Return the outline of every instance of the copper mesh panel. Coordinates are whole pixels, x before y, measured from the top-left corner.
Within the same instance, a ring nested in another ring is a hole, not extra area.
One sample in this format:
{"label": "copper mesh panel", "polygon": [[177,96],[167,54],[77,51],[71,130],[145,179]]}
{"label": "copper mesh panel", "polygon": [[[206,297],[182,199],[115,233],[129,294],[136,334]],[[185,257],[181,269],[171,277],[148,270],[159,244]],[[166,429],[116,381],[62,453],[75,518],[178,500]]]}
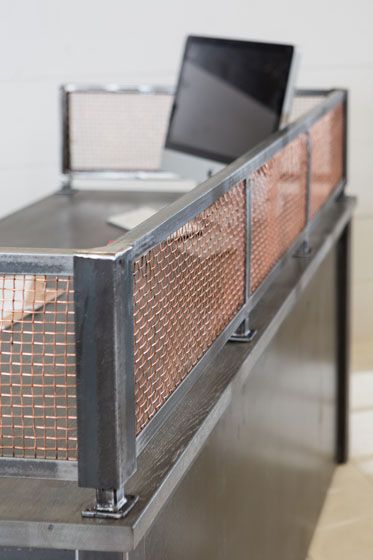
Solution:
{"label": "copper mesh panel", "polygon": [[306,197],[307,153],[306,138],[304,134],[289,144],[251,176],[251,189],[252,210],[251,215],[252,237],[251,280],[251,292],[255,291],[306,225]]}
{"label": "copper mesh panel", "polygon": [[311,127],[312,151],[311,194],[311,217],[313,217],[329,197],[342,178],[343,174],[344,152],[344,124],[343,107],[342,103],[326,114]]}
{"label": "copper mesh panel", "polygon": [[160,168],[161,156],[166,134],[168,118],[173,96],[165,94],[142,94],[123,92],[107,93],[91,92],[75,92],[69,94],[70,157],[72,170],[91,171],[110,170],[114,171],[137,170],[156,170]]}
{"label": "copper mesh panel", "polygon": [[244,303],[245,282],[246,220],[246,197],[244,184],[240,183],[163,242],[138,259],[134,265],[134,330],[135,352],[134,359],[136,391],[136,417],[137,433],[142,429],[191,370]]}
{"label": "copper mesh panel", "polygon": [[72,279],[68,277],[57,277],[26,275],[0,275],[0,456],[6,457],[35,458],[73,460],[77,459],[76,413],[76,392],[73,295]]}

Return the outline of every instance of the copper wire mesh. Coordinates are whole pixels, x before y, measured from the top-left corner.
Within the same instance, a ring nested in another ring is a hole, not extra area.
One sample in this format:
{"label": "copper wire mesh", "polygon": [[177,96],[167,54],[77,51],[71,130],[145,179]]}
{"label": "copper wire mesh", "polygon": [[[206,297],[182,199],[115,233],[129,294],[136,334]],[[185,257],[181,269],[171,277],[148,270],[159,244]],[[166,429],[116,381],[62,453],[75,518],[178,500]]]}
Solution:
{"label": "copper wire mesh", "polygon": [[76,391],[73,290],[71,277],[58,277],[27,275],[0,275],[0,456],[9,457],[72,460],[77,459],[76,410]]}
{"label": "copper wire mesh", "polygon": [[[244,303],[245,293],[246,223],[246,188],[244,183],[239,183],[203,212],[134,262],[134,353],[136,420],[136,432],[140,432],[197,363]],[[73,292],[72,278],[29,275],[0,275],[0,457],[9,457],[69,460],[77,460],[75,350]],[[306,206],[307,144],[304,133],[284,148],[250,177],[252,242],[251,275],[251,293],[257,289],[306,225]],[[315,214],[339,182],[343,172],[343,108],[339,106],[319,120],[311,129],[313,147],[311,213]]]}
{"label": "copper wire mesh", "polygon": [[326,201],[343,177],[344,153],[344,116],[342,103],[326,114],[311,127],[312,151],[311,176],[311,217],[313,217]]}
{"label": "copper wire mesh", "polygon": [[136,419],[137,433],[143,428],[187,375],[243,304],[245,287],[246,215],[246,197],[244,184],[240,183],[220,198],[212,205],[134,263],[134,335],[135,349],[134,358],[136,393]]}
{"label": "copper wire mesh", "polygon": [[156,170],[160,168],[161,158],[167,127],[167,123],[172,100],[172,96],[168,94],[145,94],[129,92],[74,92],[69,94],[69,117],[71,170],[76,171],[97,171]]}
{"label": "copper wire mesh", "polygon": [[307,147],[306,136],[301,135],[285,147],[251,176],[251,225],[252,229],[251,286],[252,293],[256,290],[305,226],[306,218]]}

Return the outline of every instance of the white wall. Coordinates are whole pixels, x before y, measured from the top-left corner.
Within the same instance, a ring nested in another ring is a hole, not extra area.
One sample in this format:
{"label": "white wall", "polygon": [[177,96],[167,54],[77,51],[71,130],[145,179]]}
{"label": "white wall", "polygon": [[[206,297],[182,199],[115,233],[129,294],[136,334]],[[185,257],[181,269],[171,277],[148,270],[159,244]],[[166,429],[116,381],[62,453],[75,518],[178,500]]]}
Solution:
{"label": "white wall", "polygon": [[0,187],[3,193],[0,215],[6,214],[18,207],[55,189],[58,182],[59,149],[57,88],[60,83],[68,81],[91,82],[117,81],[126,83],[147,82],[173,83],[179,62],[184,37],[189,32],[298,43],[304,51],[299,84],[310,86],[346,86],[351,88],[351,188],[361,196],[361,212],[373,211],[373,193],[370,188],[373,177],[370,153],[373,147],[373,34],[370,29],[373,18],[373,2],[369,0],[344,1],[340,0],[270,0],[258,2],[243,0],[83,0],[0,0],[0,87],[1,112],[0,141]]}
{"label": "white wall", "polygon": [[[362,239],[373,236],[373,125],[373,0],[261,0],[114,0],[0,0],[0,116],[0,162],[1,216],[57,188],[59,159],[58,85],[67,81],[90,82],[118,81],[124,83],[174,83],[184,37],[189,33],[216,35],[297,43],[303,48],[303,57],[299,85],[317,87],[343,86],[351,89],[350,146],[350,190],[360,196],[359,217],[356,240],[358,247],[363,247]],[[360,308],[365,311],[367,298],[373,299],[373,281],[364,265],[370,250],[369,242],[360,252],[355,267],[355,290]],[[373,325],[373,315],[369,310],[366,321],[360,321],[357,330],[369,347]],[[371,293],[365,292],[368,278],[371,283]]]}

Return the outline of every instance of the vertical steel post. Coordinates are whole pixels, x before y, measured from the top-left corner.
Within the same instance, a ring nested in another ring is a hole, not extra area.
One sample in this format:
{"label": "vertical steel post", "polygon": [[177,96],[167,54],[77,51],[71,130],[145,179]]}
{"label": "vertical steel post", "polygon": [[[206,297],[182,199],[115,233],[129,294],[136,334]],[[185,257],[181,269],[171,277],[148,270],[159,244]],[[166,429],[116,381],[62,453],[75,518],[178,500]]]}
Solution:
{"label": "vertical steel post", "polygon": [[[251,205],[252,188],[251,187],[251,179],[250,177],[245,180],[246,206],[246,253],[245,258],[246,262],[245,273],[245,305],[248,304],[251,293],[251,264],[252,242]],[[239,326],[236,332],[231,336],[230,340],[237,342],[247,342],[251,340],[256,332],[250,328],[249,319],[249,312],[245,319]]]}
{"label": "vertical steel post", "polygon": [[310,254],[311,250],[309,238],[310,233],[311,211],[311,200],[312,178],[312,140],[311,135],[309,130],[305,131],[306,139],[307,168],[306,173],[306,193],[305,216],[305,229],[304,227],[305,234],[301,244],[297,250],[295,256],[298,257],[306,257]]}
{"label": "vertical steel post", "polygon": [[71,164],[70,141],[70,119],[69,96],[68,90],[63,86],[60,87],[60,122],[61,132],[60,136],[61,140],[61,176],[62,182],[61,189],[63,193],[68,193],[72,191],[71,182]]}
{"label": "vertical steel post", "polygon": [[[350,371],[350,319],[351,263],[351,221],[345,228],[337,244],[336,253],[336,348],[337,382],[336,430],[336,463],[344,463],[348,461],[349,453],[349,417]],[[344,90],[343,106],[343,187],[338,196],[343,196],[348,177],[348,90]]]}
{"label": "vertical steel post", "polygon": [[349,450],[349,381],[350,359],[350,289],[351,283],[350,279],[351,241],[351,226],[349,222],[337,243],[336,272],[336,340],[337,385],[336,460],[339,463],[344,463],[348,460]]}
{"label": "vertical steel post", "polygon": [[133,363],[133,281],[131,252],[129,251],[117,258],[106,256],[76,256],[74,262],[75,310],[76,333],[78,425],[78,468],[79,486],[96,488],[96,506],[82,513],[87,516],[117,517],[119,512],[130,505],[124,491],[124,484],[136,468],[135,421],[135,401]]}
{"label": "vertical steel post", "polygon": [[[336,346],[337,380],[336,432],[336,463],[344,463],[348,461],[349,453],[349,417],[350,371],[350,318],[351,262],[351,223],[349,223],[344,230],[337,244],[336,265]],[[348,175],[348,90],[344,90],[343,109],[343,185],[347,185]],[[343,196],[344,188],[340,194]]]}

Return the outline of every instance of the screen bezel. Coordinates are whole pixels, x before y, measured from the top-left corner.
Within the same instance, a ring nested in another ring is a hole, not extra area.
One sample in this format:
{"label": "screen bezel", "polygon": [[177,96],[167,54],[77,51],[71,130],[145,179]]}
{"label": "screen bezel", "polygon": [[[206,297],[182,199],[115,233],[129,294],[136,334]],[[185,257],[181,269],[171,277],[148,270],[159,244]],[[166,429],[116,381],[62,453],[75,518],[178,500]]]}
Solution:
{"label": "screen bezel", "polygon": [[192,146],[180,144],[172,141],[171,136],[173,120],[175,115],[175,110],[183,76],[183,71],[189,47],[193,43],[203,43],[216,44],[224,46],[243,47],[249,45],[262,48],[264,51],[283,52],[288,54],[289,58],[289,65],[287,75],[286,86],[283,91],[281,100],[280,109],[277,114],[272,133],[279,129],[283,114],[285,101],[288,96],[288,89],[291,84],[289,79],[291,74],[291,70],[294,59],[294,53],[295,49],[293,45],[272,43],[268,43],[221,38],[190,35],[186,40],[175,92],[174,100],[170,114],[165,144],[165,148],[186,154],[222,163],[228,164],[235,160],[231,156],[194,148]]}

